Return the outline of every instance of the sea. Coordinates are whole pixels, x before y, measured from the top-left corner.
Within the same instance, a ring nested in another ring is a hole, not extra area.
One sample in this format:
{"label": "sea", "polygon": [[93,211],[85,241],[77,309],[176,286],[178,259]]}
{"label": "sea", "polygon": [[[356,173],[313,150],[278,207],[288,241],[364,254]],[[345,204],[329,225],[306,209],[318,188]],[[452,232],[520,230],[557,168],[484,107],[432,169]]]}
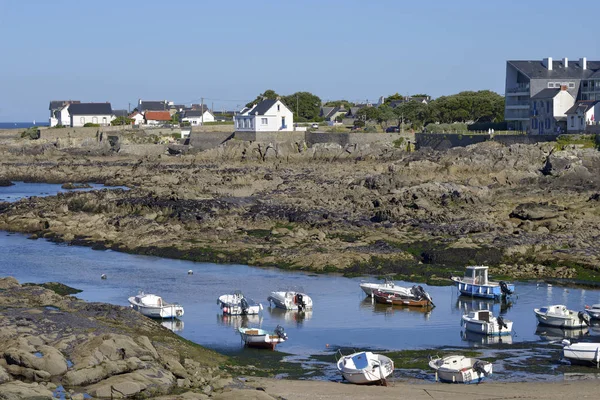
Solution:
{"label": "sea", "polygon": [[38,122],[34,123],[33,121],[31,122],[0,122],[0,129],[24,129],[29,128],[33,126],[48,126],[50,125],[46,122]]}

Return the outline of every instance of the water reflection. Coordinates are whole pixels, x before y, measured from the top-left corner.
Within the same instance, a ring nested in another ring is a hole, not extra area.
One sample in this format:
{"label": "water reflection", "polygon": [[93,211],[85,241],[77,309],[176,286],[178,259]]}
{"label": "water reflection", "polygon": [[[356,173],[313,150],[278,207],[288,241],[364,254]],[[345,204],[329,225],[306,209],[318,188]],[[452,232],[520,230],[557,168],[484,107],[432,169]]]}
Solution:
{"label": "water reflection", "polygon": [[181,331],[184,329],[184,322],[181,320],[174,318],[176,319],[166,319],[161,321],[161,325],[166,328],[171,330],[172,331],[176,332]]}
{"label": "water reflection", "polygon": [[367,297],[359,303],[359,308],[372,309],[375,314],[379,314],[392,315],[399,313],[404,314],[408,313],[421,314],[428,320],[432,312],[436,308],[426,307],[414,307],[402,305],[393,305],[377,303],[373,298]]}
{"label": "water reflection", "polygon": [[535,334],[540,337],[540,339],[549,341],[553,341],[565,339],[579,339],[589,334],[589,330],[587,327],[579,329],[562,329],[558,327],[553,327],[538,325]]}
{"label": "water reflection", "polygon": [[313,311],[311,310],[302,311],[292,310],[285,310],[280,308],[274,307],[268,307],[267,309],[270,316],[275,319],[279,319],[288,322],[294,322],[298,324],[302,323],[306,320],[310,320],[312,316]]}
{"label": "water reflection", "polygon": [[472,344],[481,344],[485,345],[492,344],[513,344],[513,336],[511,335],[502,336],[492,335],[484,335],[465,330],[465,331],[461,333],[463,340]]}
{"label": "water reflection", "polygon": [[217,315],[217,321],[219,325],[227,326],[231,326],[235,329],[242,327],[247,327],[251,326],[260,328],[262,325],[263,318],[261,314],[249,315],[231,315],[219,313]]}
{"label": "water reflection", "polygon": [[456,308],[463,311],[464,314],[474,311],[487,310],[491,312],[495,315],[504,315],[513,305],[513,300],[511,299],[502,298],[502,300],[496,299],[486,299],[463,296],[459,296],[456,303]]}

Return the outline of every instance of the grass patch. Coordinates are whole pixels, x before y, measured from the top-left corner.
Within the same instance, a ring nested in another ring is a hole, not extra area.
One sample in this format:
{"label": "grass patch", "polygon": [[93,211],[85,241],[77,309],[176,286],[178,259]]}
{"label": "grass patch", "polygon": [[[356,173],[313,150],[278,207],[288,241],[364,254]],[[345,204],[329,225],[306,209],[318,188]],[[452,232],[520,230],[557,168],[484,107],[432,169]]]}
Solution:
{"label": "grass patch", "polygon": [[562,135],[557,138],[555,146],[554,146],[556,150],[564,150],[567,146],[572,145],[576,145],[580,147],[587,148],[599,148],[598,144],[596,140],[596,135]]}
{"label": "grass patch", "polygon": [[271,230],[265,229],[252,229],[246,231],[247,235],[252,237],[264,239],[265,238],[271,236]]}
{"label": "grass patch", "polygon": [[50,282],[41,284],[29,283],[25,283],[21,286],[38,286],[47,289],[51,290],[56,293],[63,296],[76,294],[82,292],[82,290],[70,287],[61,283],[55,282]]}

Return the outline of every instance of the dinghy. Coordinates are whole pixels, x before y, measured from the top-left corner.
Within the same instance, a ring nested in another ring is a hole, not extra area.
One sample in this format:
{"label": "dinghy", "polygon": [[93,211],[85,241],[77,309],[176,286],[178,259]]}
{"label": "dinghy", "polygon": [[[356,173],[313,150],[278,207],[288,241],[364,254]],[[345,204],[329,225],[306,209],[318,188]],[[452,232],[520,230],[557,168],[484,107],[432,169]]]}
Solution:
{"label": "dinghy", "polygon": [[183,307],[177,303],[167,303],[159,296],[152,294],[145,294],[141,291],[138,295],[130,297],[128,300],[132,308],[146,316],[153,318],[164,318],[162,319],[181,317],[184,313]]}
{"label": "dinghy", "polygon": [[461,295],[486,298],[499,298],[505,296],[511,295],[515,289],[514,285],[503,281],[496,282],[488,280],[488,266],[467,266],[465,272],[464,277],[451,277],[451,279],[456,285]]}
{"label": "dinghy", "polygon": [[481,310],[477,311],[472,311],[467,314],[462,316],[462,323],[467,331],[484,335],[501,336],[509,336],[512,332],[513,322],[500,316],[496,317],[488,310]]}
{"label": "dinghy", "polygon": [[566,339],[562,341],[563,349],[563,357],[575,364],[592,364],[599,368],[600,366],[600,343],[581,342],[572,344],[570,341]]}
{"label": "dinghy", "polygon": [[386,278],[383,284],[375,283],[362,282],[359,284],[360,288],[364,291],[367,296],[373,297],[373,293],[377,290],[397,294],[401,296],[411,296],[411,288],[407,287],[398,286],[392,281]]}
{"label": "dinghy", "polygon": [[553,305],[534,309],[534,312],[539,323],[540,324],[567,329],[577,329],[584,328],[590,325],[590,318],[588,314],[582,311],[578,312],[569,309],[564,305]]}
{"label": "dinghy", "polygon": [[260,348],[267,348],[274,350],[277,344],[285,342],[288,338],[282,327],[278,325],[275,330],[276,331],[270,332],[262,329],[254,328],[245,328],[243,327],[237,328],[241,335],[242,339],[246,346]]}
{"label": "dinghy", "polygon": [[302,311],[312,309],[313,305],[312,299],[308,295],[304,293],[292,291],[277,291],[271,293],[267,300],[275,306],[282,309],[291,310],[297,310]]}
{"label": "dinghy", "polygon": [[263,309],[262,304],[258,303],[251,299],[245,297],[240,291],[237,291],[232,294],[226,294],[221,296],[217,299],[217,303],[221,308],[224,314],[233,315],[256,315]]}
{"label": "dinghy", "polygon": [[452,355],[447,357],[431,359],[428,365],[436,371],[436,380],[447,383],[479,383],[486,377],[492,375],[492,364],[488,362],[458,355]]}
{"label": "dinghy", "polygon": [[340,356],[337,360],[337,367],[344,378],[351,383],[358,384],[381,383],[385,385],[386,383],[385,379],[393,373],[394,367],[393,361],[386,356],[370,352],[358,352],[345,356],[338,351]]}

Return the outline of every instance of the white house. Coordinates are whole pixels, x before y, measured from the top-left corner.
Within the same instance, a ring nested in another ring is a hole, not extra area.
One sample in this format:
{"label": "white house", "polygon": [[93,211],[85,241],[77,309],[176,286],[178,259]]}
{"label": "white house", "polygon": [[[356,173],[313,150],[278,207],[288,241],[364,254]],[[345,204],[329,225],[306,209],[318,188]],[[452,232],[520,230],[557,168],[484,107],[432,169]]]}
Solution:
{"label": "white house", "polygon": [[169,111],[147,111],[144,113],[145,125],[162,125],[170,123],[171,119],[171,115]]}
{"label": "white house", "polygon": [[215,118],[211,111],[206,108],[203,113],[201,110],[189,110],[185,111],[185,115],[181,120],[189,122],[192,126],[201,125],[208,122],[214,122]]}
{"label": "white house", "polygon": [[236,131],[264,132],[287,131],[294,131],[293,120],[293,114],[288,107],[279,100],[270,100],[264,100],[250,108],[246,108],[234,117]]}
{"label": "white house", "polygon": [[113,119],[115,118],[110,103],[81,103],[77,104],[70,104],[68,107],[68,111],[70,115],[70,127],[81,127],[88,123],[98,124],[102,126],[108,126]]}
{"label": "white house", "polygon": [[585,131],[587,126],[597,124],[600,116],[600,99],[595,101],[580,101],[578,102],[566,112],[567,118],[567,132],[578,132]]}
{"label": "white house", "polygon": [[566,85],[559,88],[547,88],[542,90],[530,99],[530,114],[529,132],[532,134],[550,134],[563,132],[567,132],[567,120],[566,111],[570,109],[575,103],[575,99],[568,91]]}
{"label": "white house", "polygon": [[70,116],[68,110],[68,105],[73,104],[80,103],[80,101],[75,101],[70,100],[66,101],[50,101],[49,111],[50,110],[49,126],[52,127],[59,125],[68,126],[70,125]]}
{"label": "white house", "polygon": [[133,112],[133,113],[129,115],[129,118],[133,120],[133,125],[140,125],[144,123],[144,115],[136,111]]}

